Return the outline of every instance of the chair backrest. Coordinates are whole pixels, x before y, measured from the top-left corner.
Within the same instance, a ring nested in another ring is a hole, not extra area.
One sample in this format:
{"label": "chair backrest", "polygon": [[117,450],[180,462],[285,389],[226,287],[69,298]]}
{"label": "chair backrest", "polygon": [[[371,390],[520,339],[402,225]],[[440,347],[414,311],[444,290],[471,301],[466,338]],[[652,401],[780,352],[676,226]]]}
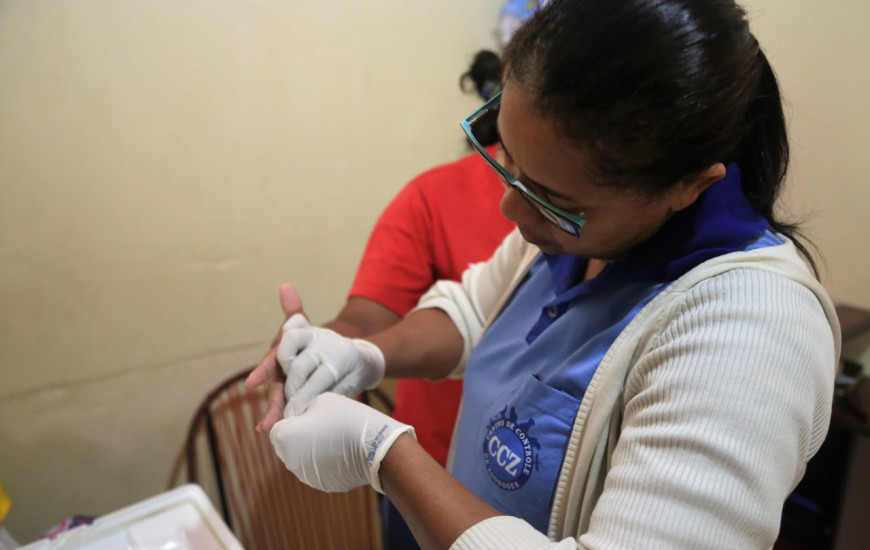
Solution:
{"label": "chair backrest", "polygon": [[[380,549],[382,544],[378,519],[376,493],[368,486],[345,493],[324,493],[306,486],[287,470],[275,454],[267,434],[257,433],[253,428],[267,408],[267,392],[266,388],[248,389],[243,383],[251,369],[246,369],[223,382],[210,392],[200,406],[190,426],[185,448],[188,481],[213,488],[225,520],[247,550]],[[391,402],[378,392],[376,396],[390,406]]]}

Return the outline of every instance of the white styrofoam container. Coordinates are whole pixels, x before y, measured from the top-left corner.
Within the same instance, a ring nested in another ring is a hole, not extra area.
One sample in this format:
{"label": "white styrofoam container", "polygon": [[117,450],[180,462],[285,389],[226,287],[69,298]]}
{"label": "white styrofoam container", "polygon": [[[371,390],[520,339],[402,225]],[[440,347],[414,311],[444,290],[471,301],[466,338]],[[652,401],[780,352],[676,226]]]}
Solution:
{"label": "white styrofoam container", "polygon": [[205,493],[198,485],[187,484],[97,518],[91,525],[77,527],[50,540],[40,540],[20,548],[22,550],[244,550],[215,509]]}

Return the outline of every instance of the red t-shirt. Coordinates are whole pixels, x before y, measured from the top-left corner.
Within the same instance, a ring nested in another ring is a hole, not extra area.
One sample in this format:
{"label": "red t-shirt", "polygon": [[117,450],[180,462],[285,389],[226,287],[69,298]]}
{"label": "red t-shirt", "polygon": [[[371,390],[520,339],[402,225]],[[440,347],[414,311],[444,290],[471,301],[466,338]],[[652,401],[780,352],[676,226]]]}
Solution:
{"label": "red t-shirt", "polygon": [[[403,316],[415,306],[420,296],[438,279],[458,280],[469,264],[486,260],[515,225],[500,213],[499,206],[504,187],[499,178],[476,153],[454,162],[430,169],[409,182],[382,213],[371,234],[350,294],[375,301]],[[444,466],[461,399],[462,385],[460,380],[427,381],[420,379],[401,379],[397,384],[394,418],[415,427],[418,441],[440,464]]]}

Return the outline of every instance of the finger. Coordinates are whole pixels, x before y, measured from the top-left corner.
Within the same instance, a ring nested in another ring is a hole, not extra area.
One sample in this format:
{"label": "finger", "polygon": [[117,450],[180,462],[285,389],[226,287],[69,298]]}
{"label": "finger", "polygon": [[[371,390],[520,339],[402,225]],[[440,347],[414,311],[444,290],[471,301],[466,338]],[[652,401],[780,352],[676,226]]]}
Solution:
{"label": "finger", "polygon": [[287,379],[284,386],[285,395],[288,400],[302,387],[304,386],[309,378],[321,365],[322,361],[322,357],[317,351],[310,349],[306,349],[290,362],[287,369]]}
{"label": "finger", "polygon": [[294,414],[298,414],[306,409],[311,402],[318,396],[324,393],[332,390],[336,383],[337,379],[335,371],[326,365],[323,365],[310,376],[306,382],[292,397],[288,397],[288,405],[290,409]]}
{"label": "finger", "polygon": [[[301,314],[304,318],[304,313],[302,309],[301,299],[292,284],[286,283],[279,288],[279,297],[282,309],[285,315],[285,321],[296,314]],[[271,347],[276,347],[280,341],[282,336],[283,330],[279,330],[271,343]]]}
{"label": "finger", "polygon": [[280,379],[280,375],[283,374],[276,360],[276,349],[272,348],[267,353],[259,365],[253,369],[246,379],[245,383],[247,387],[252,388],[260,385],[271,379]]}
{"label": "finger", "polygon": [[301,298],[295,288],[291,283],[284,283],[279,288],[279,297],[282,309],[287,317],[291,316],[297,313],[303,313],[303,307]]}
{"label": "finger", "polygon": [[369,385],[367,384],[363,385],[363,383],[359,377],[351,376],[346,376],[343,378],[330,390],[334,393],[348,397],[355,397],[361,393]]}
{"label": "finger", "polygon": [[309,403],[298,405],[293,401],[288,401],[284,409],[284,418],[290,418],[295,417],[302,414],[307,410]]}
{"label": "finger", "polygon": [[306,412],[309,408],[311,404],[310,402],[304,404],[299,407],[295,402],[287,401],[284,410],[284,419],[294,418],[299,416]]}
{"label": "finger", "polygon": [[268,431],[276,422],[281,421],[284,404],[283,384],[279,383],[274,383],[270,385],[268,397],[268,404],[266,412],[263,418],[258,424],[256,428],[258,432]]}
{"label": "finger", "polygon": [[[286,328],[276,352],[276,361],[280,365],[282,373],[288,373],[292,363],[302,350],[309,348],[314,338],[314,332],[307,328],[293,328]],[[292,322],[294,318],[287,321],[287,325]]]}
{"label": "finger", "polygon": [[263,418],[256,427],[256,431],[261,432],[265,432],[269,431],[274,424],[282,419],[283,406],[276,411],[270,408],[266,413]]}
{"label": "finger", "polygon": [[283,334],[283,324],[281,330],[280,328],[277,332],[270,345],[270,348],[276,348],[280,342]]}

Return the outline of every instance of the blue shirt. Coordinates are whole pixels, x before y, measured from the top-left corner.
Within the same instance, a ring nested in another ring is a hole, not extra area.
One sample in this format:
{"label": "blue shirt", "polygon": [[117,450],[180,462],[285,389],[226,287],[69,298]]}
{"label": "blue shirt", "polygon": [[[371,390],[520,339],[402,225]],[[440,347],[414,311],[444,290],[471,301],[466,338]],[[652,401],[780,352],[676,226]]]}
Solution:
{"label": "blue shirt", "polygon": [[580,402],[603,355],[634,316],[667,285],[700,263],[729,252],[779,244],[781,240],[768,230],[768,223],[748,205],[741,190],[738,166],[728,165],[725,178],[712,185],[692,206],[674,215],[653,237],[619,260],[609,263],[596,278],[583,282],[587,261],[578,256],[542,254],[532,265],[527,275],[471,354],[466,369],[462,411],[458,423],[452,473],[472,491],[503,513],[523,518],[540,531],[546,533],[556,482]]}

